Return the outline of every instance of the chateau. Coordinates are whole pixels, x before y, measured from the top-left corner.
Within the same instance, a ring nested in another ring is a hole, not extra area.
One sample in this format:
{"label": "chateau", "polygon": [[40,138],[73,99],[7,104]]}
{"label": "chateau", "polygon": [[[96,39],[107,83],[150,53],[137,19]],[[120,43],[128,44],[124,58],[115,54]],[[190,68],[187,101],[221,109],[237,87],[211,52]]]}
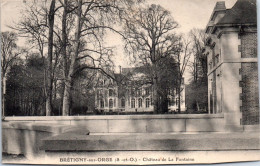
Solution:
{"label": "chateau", "polygon": [[208,108],[210,114],[214,114],[223,113],[228,125],[248,125],[259,124],[259,104],[258,81],[257,46],[257,23],[256,0],[238,0],[231,9],[226,9],[225,2],[217,2],[205,31],[209,36],[207,39],[205,53],[207,55],[208,71],[208,97],[209,104]]}
{"label": "chateau", "polygon": [[[115,79],[109,78],[105,75],[99,74],[98,78],[99,78],[98,83],[95,89],[96,94],[95,97],[95,103],[96,109],[102,112],[120,112],[124,111],[129,112],[153,112],[153,90],[152,85],[147,76],[143,71],[145,70],[141,67],[136,67],[134,68],[122,68],[121,72],[117,74],[114,74]],[[174,111],[178,111],[178,96],[174,90],[168,96],[168,104],[169,112]],[[186,111],[185,104],[185,92],[184,85],[182,85],[181,100],[181,111]]]}

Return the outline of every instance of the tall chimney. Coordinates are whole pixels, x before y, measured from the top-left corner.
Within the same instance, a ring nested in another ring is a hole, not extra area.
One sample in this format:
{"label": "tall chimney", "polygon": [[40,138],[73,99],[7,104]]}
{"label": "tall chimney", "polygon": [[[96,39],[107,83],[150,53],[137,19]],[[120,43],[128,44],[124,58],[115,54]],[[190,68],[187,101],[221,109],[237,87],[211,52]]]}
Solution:
{"label": "tall chimney", "polygon": [[217,2],[215,6],[214,11],[217,11],[226,10],[225,1],[220,1],[218,2]]}

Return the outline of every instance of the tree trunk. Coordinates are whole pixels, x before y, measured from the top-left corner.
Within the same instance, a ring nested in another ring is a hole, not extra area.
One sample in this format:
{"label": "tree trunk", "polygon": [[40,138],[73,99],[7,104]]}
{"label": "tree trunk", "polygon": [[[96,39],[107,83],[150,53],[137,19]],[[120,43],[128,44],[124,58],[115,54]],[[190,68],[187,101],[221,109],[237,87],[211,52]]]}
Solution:
{"label": "tree trunk", "polygon": [[68,1],[66,0],[64,0],[64,7],[62,19],[62,45],[61,54],[63,62],[63,77],[61,87],[62,88],[61,91],[62,95],[61,93],[61,103],[60,108],[63,109],[63,102],[65,87],[65,77],[66,79],[68,75],[68,71],[67,56],[67,35],[66,31],[67,27],[67,14],[68,10],[67,12]]}
{"label": "tree trunk", "polygon": [[72,79],[74,72],[75,68],[76,60],[78,56],[80,43],[81,29],[82,25],[81,24],[82,4],[82,0],[79,0],[78,2],[77,15],[77,19],[75,37],[75,41],[74,50],[72,54],[70,67],[69,70],[67,78],[65,80],[65,85],[63,101],[62,115],[64,116],[68,116],[69,114],[70,107],[71,89],[72,83]]}
{"label": "tree trunk", "polygon": [[53,46],[53,36],[54,24],[55,6],[55,0],[52,0],[50,7],[49,15],[48,16],[49,28],[48,45],[48,58],[47,75],[47,88],[46,105],[46,116],[50,116],[51,115],[52,107],[52,98],[53,80],[52,68]]}
{"label": "tree trunk", "polygon": [[178,111],[180,114],[181,110],[181,82],[180,80],[178,87]]}
{"label": "tree trunk", "polygon": [[168,96],[167,98],[168,95],[166,91],[162,94],[161,93],[161,97],[162,99],[160,103],[161,107],[161,111],[159,112],[164,113],[168,112]]}
{"label": "tree trunk", "polygon": [[[70,105],[71,85],[65,84],[65,86],[63,96],[63,100],[62,105],[63,103],[62,110],[62,114],[63,116],[67,116],[69,115]],[[65,81],[68,83],[72,81],[70,80]],[[69,75],[68,77],[70,77]]]}
{"label": "tree trunk", "polygon": [[181,111],[181,100],[180,102],[181,96],[180,98],[181,94],[181,91],[182,77],[181,69],[180,66],[181,68],[180,63],[180,55],[178,55],[178,81],[177,86],[178,86],[177,90],[178,98],[178,104],[177,102],[178,106],[178,113],[182,112]]}
{"label": "tree trunk", "polygon": [[6,88],[6,78],[5,73],[2,72],[2,81],[1,79],[2,83],[1,89],[2,95],[2,118],[4,118],[5,114],[5,102]]}
{"label": "tree trunk", "polygon": [[197,112],[198,111],[200,111],[200,109],[198,101],[196,101]]}
{"label": "tree trunk", "polygon": [[157,77],[156,75],[153,79],[153,101],[154,109],[154,113],[159,113],[160,112],[159,107],[159,99],[158,86],[158,82]]}

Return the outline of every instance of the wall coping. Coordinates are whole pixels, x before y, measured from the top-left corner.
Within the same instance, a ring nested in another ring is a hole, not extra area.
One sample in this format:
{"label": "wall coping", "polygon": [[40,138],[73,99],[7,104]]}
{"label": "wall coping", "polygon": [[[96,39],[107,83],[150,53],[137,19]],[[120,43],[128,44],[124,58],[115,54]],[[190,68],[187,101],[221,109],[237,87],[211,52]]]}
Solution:
{"label": "wall coping", "polygon": [[37,131],[46,132],[57,133],[72,132],[80,130],[85,130],[86,133],[90,133],[89,132],[84,126],[75,126],[59,124],[55,124],[55,125],[48,123],[41,123],[23,122],[2,122],[2,129],[13,129],[26,130]]}
{"label": "wall coping", "polygon": [[8,121],[54,121],[77,120],[125,120],[142,119],[146,119],[144,120],[151,119],[209,119],[220,118],[224,118],[224,114],[163,114],[159,115],[99,115],[79,116],[21,116],[5,117],[5,120]]}

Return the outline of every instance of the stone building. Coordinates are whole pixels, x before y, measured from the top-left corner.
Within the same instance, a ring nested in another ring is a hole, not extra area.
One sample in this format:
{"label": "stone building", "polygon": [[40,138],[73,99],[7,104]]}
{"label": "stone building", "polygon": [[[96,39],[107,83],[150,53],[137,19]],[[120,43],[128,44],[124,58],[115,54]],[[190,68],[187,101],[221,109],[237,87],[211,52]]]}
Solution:
{"label": "stone building", "polygon": [[259,124],[259,104],[258,81],[257,47],[257,23],[256,0],[238,0],[231,9],[226,9],[225,2],[217,2],[205,31],[209,36],[206,41],[206,48],[204,53],[207,55],[208,60],[208,89],[209,113],[214,114],[223,113],[226,120],[226,124],[231,126]]}
{"label": "stone building", "polygon": [[[144,71],[142,67],[137,67],[135,68],[122,68],[121,72],[117,74],[114,74],[115,79],[113,79],[101,74],[97,77],[99,77],[98,83],[95,89],[96,94],[95,97],[95,103],[96,109],[102,112],[153,112],[153,93],[152,85],[149,80],[149,79],[143,71]],[[177,111],[178,105],[177,107],[178,97],[175,90],[168,96],[168,104],[169,112],[173,111]],[[181,94],[181,110],[185,112],[185,92],[184,85],[181,86],[183,90]]]}

